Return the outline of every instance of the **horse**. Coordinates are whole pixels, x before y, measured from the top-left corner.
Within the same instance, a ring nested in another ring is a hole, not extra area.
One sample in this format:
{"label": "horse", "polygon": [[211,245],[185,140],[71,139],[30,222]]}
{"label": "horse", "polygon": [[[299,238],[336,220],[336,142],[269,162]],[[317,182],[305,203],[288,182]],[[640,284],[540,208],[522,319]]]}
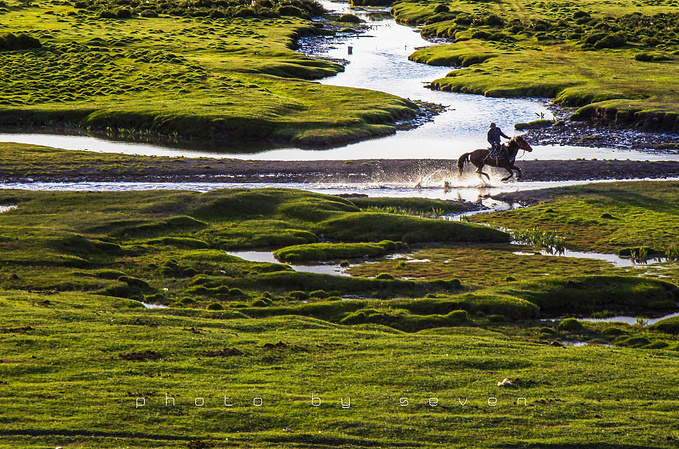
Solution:
{"label": "horse", "polygon": [[485,165],[492,166],[506,169],[510,174],[501,181],[506,181],[513,177],[513,170],[517,170],[517,179],[521,179],[521,170],[517,167],[513,165],[517,154],[520,149],[531,153],[532,149],[529,143],[520,135],[512,138],[505,147],[509,158],[502,157],[498,158],[490,156],[490,149],[480,149],[461,155],[457,162],[458,169],[461,176],[466,164],[470,162],[477,167],[476,173],[484,176],[490,181],[490,176],[481,170]]}

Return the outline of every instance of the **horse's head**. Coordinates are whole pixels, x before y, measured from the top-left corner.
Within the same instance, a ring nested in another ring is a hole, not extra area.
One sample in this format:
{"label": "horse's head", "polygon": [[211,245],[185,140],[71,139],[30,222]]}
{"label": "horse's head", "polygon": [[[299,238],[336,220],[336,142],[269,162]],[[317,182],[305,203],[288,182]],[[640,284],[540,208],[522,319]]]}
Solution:
{"label": "horse's head", "polygon": [[517,148],[525,151],[532,152],[532,148],[528,142],[524,139],[522,135],[517,135],[510,140],[510,142],[515,142],[517,146]]}

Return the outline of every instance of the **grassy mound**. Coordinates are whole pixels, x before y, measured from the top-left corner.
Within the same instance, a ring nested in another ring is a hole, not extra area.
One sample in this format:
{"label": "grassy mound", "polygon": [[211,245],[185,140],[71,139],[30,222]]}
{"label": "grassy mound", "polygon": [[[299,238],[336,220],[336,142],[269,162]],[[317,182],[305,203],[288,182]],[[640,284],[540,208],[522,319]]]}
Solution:
{"label": "grassy mound", "polygon": [[654,310],[675,310],[679,301],[679,289],[676,285],[657,280],[617,276],[581,276],[583,277],[562,278],[554,277],[528,282],[518,282],[495,288],[496,292],[519,297],[539,306],[542,314],[557,315],[565,313],[588,314],[598,311],[613,311],[624,313]]}
{"label": "grassy mound", "polygon": [[389,241],[385,240],[378,243],[321,243],[290,246],[274,251],[274,255],[278,260],[285,261],[321,260],[344,259],[381,256],[404,246],[397,242]]}
{"label": "grassy mound", "polygon": [[462,203],[455,201],[420,198],[404,198],[382,197],[359,197],[357,198],[351,198],[351,202],[360,208],[368,211],[394,213],[408,215],[422,215],[426,216],[435,215],[443,215],[467,211],[467,207]]}
{"label": "grassy mound", "polygon": [[491,228],[471,226],[465,223],[440,220],[426,220],[415,217],[380,213],[366,212],[361,214],[346,215],[318,223],[317,229],[328,238],[347,241],[387,239],[409,243],[430,242],[509,242],[508,234]]}
{"label": "grassy mound", "polygon": [[397,1],[392,11],[398,21],[422,25],[422,36],[455,39],[454,43],[420,49],[409,57],[415,61],[435,65],[455,65],[469,68],[452,72],[431,84],[435,89],[505,97],[528,96],[545,96],[554,98],[557,104],[582,107],[571,119],[597,119],[621,125],[676,132],[679,128],[678,100],[674,81],[679,73],[678,15],[672,1],[647,4],[629,1],[620,2],[614,7],[599,2],[575,3],[558,0],[532,4],[526,7],[509,2],[473,3],[459,0],[433,1]]}
{"label": "grassy mound", "polygon": [[233,287],[248,291],[269,291],[281,294],[292,291],[311,292],[319,290],[334,291],[341,295],[357,295],[378,298],[386,298],[398,296],[407,296],[412,297],[421,296],[427,293],[446,292],[453,292],[459,290],[461,285],[459,280],[437,281],[404,280],[396,279],[372,279],[336,276],[323,274],[277,270],[272,272],[254,273],[246,277],[232,279],[214,278],[200,278],[200,286],[187,289],[187,294],[213,296],[217,292],[227,287]]}
{"label": "grassy mound", "polygon": [[282,142],[319,147],[394,133],[395,121],[414,117],[417,107],[409,101],[379,92],[322,85],[308,81],[333,75],[343,70],[342,66],[331,62],[308,58],[292,50],[298,37],[333,32],[311,22],[308,18],[322,14],[320,4],[307,0],[246,2],[154,0],[148,2],[83,0],[75,2],[47,3],[16,2],[2,15],[6,25],[0,43],[0,106],[0,125],[19,126],[64,126],[101,131],[120,138],[158,137],[233,140],[256,140],[269,143]]}
{"label": "grassy mound", "polygon": [[671,318],[667,318],[656,323],[650,326],[651,329],[666,333],[673,334],[679,334],[679,317],[673,317]]}

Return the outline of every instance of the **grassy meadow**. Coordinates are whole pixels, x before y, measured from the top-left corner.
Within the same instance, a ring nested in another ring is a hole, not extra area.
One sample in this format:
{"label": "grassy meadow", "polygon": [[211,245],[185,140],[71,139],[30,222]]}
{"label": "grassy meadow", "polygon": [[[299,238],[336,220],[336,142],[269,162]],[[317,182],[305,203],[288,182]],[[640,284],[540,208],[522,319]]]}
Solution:
{"label": "grassy meadow", "polygon": [[[408,101],[380,92],[321,85],[312,80],[335,74],[343,69],[342,65],[303,56],[292,49],[298,36],[334,33],[308,20],[323,13],[319,4],[306,0],[241,2],[237,1],[141,1],[136,0],[30,1],[7,0],[0,3],[0,125],[20,127],[49,126],[104,132],[121,137],[156,136],[229,140],[254,140],[314,146],[321,146],[394,133],[394,120],[414,117],[417,107]],[[350,33],[357,24],[337,23]]]}
{"label": "grassy meadow", "polygon": [[573,2],[556,0],[520,2],[516,1],[482,2],[462,0],[424,1],[405,0],[394,3],[393,13],[397,21],[422,26],[422,36],[453,39],[453,43],[428,47],[411,54],[411,60],[436,65],[454,65],[468,67],[451,72],[446,78],[433,81],[430,85],[437,89],[497,96],[534,96],[553,97],[556,104],[580,107],[572,118],[577,119],[595,118],[627,126],[633,125],[652,130],[679,131],[679,95],[675,81],[679,75],[679,3],[675,0],[646,1],[626,0],[608,2],[594,1]]}
{"label": "grassy meadow", "polygon": [[[205,193],[156,191],[105,193],[0,190],[0,305],[2,342],[0,346],[0,447],[451,447],[550,447],[667,448],[676,446],[679,345],[677,319],[667,319],[651,326],[582,321],[564,316],[604,317],[616,314],[649,317],[676,312],[679,299],[677,259],[661,263],[665,274],[619,269],[598,261],[531,254],[531,247],[510,242],[510,234],[521,228],[557,229],[566,236],[565,246],[608,252],[628,244],[661,246],[666,249],[676,245],[676,182],[600,184],[554,191],[552,202],[516,211],[474,217],[481,221],[502,224],[503,229],[435,218],[431,211],[464,210],[465,205],[418,199],[348,199],[288,189],[233,189]],[[284,263],[248,262],[225,251],[279,249],[281,260],[351,262],[350,277],[297,272]],[[630,233],[627,241],[617,242],[613,226],[583,243],[576,237],[600,226],[589,218],[589,228],[576,228],[575,218],[585,222],[588,202],[606,202],[597,209]],[[573,221],[574,234],[560,222]],[[531,216],[544,216],[553,220],[531,221]]]}

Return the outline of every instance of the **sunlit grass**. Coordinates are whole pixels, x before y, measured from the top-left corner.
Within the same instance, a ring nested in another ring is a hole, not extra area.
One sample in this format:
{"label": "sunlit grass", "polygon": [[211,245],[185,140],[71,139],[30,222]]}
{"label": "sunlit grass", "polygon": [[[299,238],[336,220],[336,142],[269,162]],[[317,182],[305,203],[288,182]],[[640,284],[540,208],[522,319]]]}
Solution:
{"label": "sunlit grass", "polygon": [[[0,308],[2,344],[0,395],[3,405],[0,447],[293,447],[432,447],[583,446],[595,441],[617,446],[674,448],[676,437],[676,373],[679,357],[676,318],[654,325],[587,322],[562,316],[656,316],[677,311],[677,286],[612,267],[601,261],[525,254],[525,247],[507,244],[508,236],[491,228],[395,214],[361,211],[362,201],[286,189],[235,189],[204,193],[175,191],[111,192],[48,192],[0,191],[0,205],[17,206],[0,214]],[[283,264],[250,262],[225,253],[226,248],[264,249],[302,243],[301,249],[316,254],[327,246],[344,254],[371,246],[375,236],[393,234],[416,236],[428,244],[406,259],[388,260],[351,267],[351,278],[298,272]],[[645,207],[656,212],[656,227],[671,219],[677,193],[674,181],[630,184],[599,184],[555,193],[555,203],[511,212],[513,223],[544,215],[541,225],[553,230],[556,209],[578,219],[584,209],[571,204],[606,198],[605,220],[614,220],[625,207]],[[419,199],[381,199],[378,207],[457,208],[455,204]],[[121,156],[75,154],[70,160],[99,156],[101,165],[120,163]],[[46,150],[26,151],[26,164],[38,162]],[[631,221],[624,224],[638,240],[642,223]],[[350,243],[316,245],[321,236]],[[483,216],[488,221],[507,219],[505,213]],[[66,153],[54,152],[54,159],[67,163]],[[312,407],[311,397],[323,399],[322,407]],[[150,310],[142,302],[170,307]],[[581,342],[584,347],[564,347],[565,342]],[[432,245],[444,235],[453,241]],[[165,407],[166,398],[174,398],[174,407]],[[514,386],[498,386],[506,377]],[[352,404],[343,410],[339,398]],[[467,238],[490,242],[469,244]],[[27,146],[11,145],[16,153]]]}
{"label": "sunlit grass", "polygon": [[399,2],[393,7],[396,20],[424,25],[422,35],[455,39],[454,43],[432,46],[417,51],[409,58],[426,64],[463,66],[468,68],[451,72],[448,76],[430,83],[434,88],[493,96],[534,96],[553,97],[558,104],[583,107],[573,118],[589,118],[599,113],[600,118],[626,125],[638,123],[650,129],[677,130],[678,100],[676,80],[679,75],[679,43],[677,23],[676,1],[641,2],[627,1],[612,3],[589,1],[576,3],[563,1],[478,3],[453,0],[442,2]]}
{"label": "sunlit grass", "polygon": [[[41,41],[41,48],[0,52],[0,124],[16,126],[68,126],[103,131],[123,137],[136,134],[223,139],[255,139],[273,142],[291,142],[319,146],[394,133],[394,120],[413,116],[415,106],[408,101],[378,92],[322,85],[307,81],[333,75],[344,69],[340,65],[303,56],[291,49],[297,36],[322,32],[295,10],[272,14],[259,11],[260,17],[219,16],[204,17],[199,8],[186,17],[169,13],[154,17],[135,16],[125,20],[100,18],[99,11],[107,5],[82,2],[86,8],[63,4],[46,6],[54,14],[44,14],[45,6],[13,4],[3,16],[8,32],[28,34]],[[299,8],[312,3],[299,2]]]}

